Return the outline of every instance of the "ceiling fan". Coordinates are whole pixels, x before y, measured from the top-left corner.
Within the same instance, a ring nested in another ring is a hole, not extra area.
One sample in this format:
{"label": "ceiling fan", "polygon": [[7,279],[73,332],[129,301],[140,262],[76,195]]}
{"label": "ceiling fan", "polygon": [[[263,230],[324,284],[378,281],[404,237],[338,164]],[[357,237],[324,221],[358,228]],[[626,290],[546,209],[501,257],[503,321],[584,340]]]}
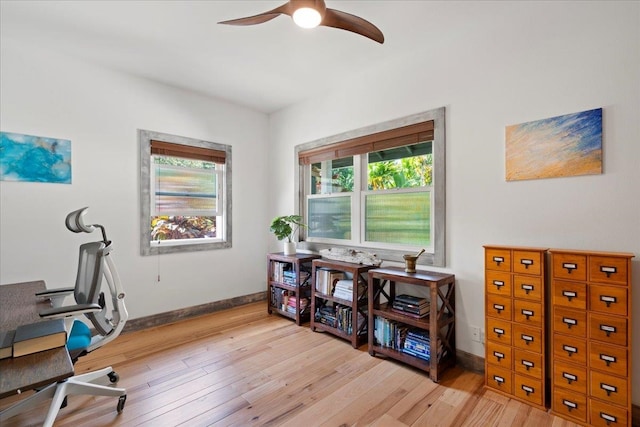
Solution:
{"label": "ceiling fan", "polygon": [[379,43],[384,43],[384,36],[380,30],[374,25],[365,19],[337,10],[326,7],[324,0],[289,0],[288,2],[272,10],[252,16],[219,22],[219,24],[238,25],[253,25],[266,22],[282,14],[291,16],[296,24],[304,28],[313,28],[317,26],[324,26],[336,28],[356,33],[371,39]]}

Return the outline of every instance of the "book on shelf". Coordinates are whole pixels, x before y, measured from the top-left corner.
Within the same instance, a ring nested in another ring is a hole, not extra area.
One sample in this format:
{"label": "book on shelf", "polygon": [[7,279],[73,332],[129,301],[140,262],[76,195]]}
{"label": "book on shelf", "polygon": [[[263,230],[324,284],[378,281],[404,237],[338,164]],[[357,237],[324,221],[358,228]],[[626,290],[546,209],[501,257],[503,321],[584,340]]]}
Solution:
{"label": "book on shelf", "polygon": [[54,319],[18,326],[16,329],[13,342],[13,357],[17,357],[65,346],[67,339],[67,334],[65,326],[64,319]]}
{"label": "book on shelf", "polygon": [[397,295],[394,300],[394,301],[407,304],[419,306],[429,302],[430,301],[426,298],[422,297],[418,297],[406,294],[400,294],[402,295]]}
{"label": "book on shelf", "polygon": [[11,330],[9,331],[4,331],[0,332],[0,359],[8,358],[12,357],[13,353],[13,345],[15,330]]}
{"label": "book on shelf", "polygon": [[[349,301],[353,300],[353,279],[344,279],[342,280],[338,280],[335,284],[333,295],[334,297],[342,299]],[[359,299],[366,291],[366,287],[363,283],[359,281],[358,285],[358,289],[357,293]]]}
{"label": "book on shelf", "polygon": [[326,295],[332,295],[334,288],[335,284],[340,280],[344,278],[344,273],[340,271],[328,269],[320,268],[316,270],[316,280],[315,285],[316,291]]}

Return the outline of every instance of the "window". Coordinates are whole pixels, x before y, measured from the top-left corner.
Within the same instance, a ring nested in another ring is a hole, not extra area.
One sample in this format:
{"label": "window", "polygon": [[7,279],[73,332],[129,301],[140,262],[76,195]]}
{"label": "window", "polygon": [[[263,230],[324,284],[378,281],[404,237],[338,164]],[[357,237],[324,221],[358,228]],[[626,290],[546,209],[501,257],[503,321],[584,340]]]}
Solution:
{"label": "window", "polygon": [[314,250],[339,246],[372,251],[383,259],[403,262],[402,255],[426,249],[425,254],[418,260],[422,264],[444,266],[444,221],[445,217],[444,156],[444,108],[442,108],[306,144],[296,147],[299,168],[298,205],[309,227],[304,233],[305,242],[301,246]]}
{"label": "window", "polygon": [[140,185],[141,203],[141,251],[142,255],[227,248],[231,246],[230,208],[231,146],[144,130],[139,130],[141,173]]}

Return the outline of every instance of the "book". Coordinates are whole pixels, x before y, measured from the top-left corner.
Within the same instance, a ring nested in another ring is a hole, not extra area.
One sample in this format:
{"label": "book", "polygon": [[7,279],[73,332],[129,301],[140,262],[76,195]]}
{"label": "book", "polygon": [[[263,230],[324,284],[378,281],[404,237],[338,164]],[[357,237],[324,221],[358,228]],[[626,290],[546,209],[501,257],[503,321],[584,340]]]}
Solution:
{"label": "book", "polygon": [[427,298],[419,297],[414,296],[405,294],[402,294],[395,297],[395,301],[397,301],[403,303],[415,305],[419,306],[425,303],[428,303],[429,301]]}
{"label": "book", "polygon": [[13,353],[13,345],[15,330],[6,331],[0,332],[0,359],[12,357]]}
{"label": "book", "polygon": [[13,357],[18,357],[63,346],[66,345],[67,335],[64,319],[54,319],[23,325],[16,327],[13,344]]}

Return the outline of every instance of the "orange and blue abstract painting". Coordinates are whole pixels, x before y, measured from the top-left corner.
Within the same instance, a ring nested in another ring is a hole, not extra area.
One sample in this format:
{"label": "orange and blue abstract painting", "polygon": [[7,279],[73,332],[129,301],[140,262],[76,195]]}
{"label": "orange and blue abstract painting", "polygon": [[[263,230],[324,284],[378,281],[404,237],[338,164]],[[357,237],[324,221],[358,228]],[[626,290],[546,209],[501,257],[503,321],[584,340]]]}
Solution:
{"label": "orange and blue abstract painting", "polygon": [[5,132],[0,132],[0,180],[8,181],[38,182],[71,184],[71,141],[67,140]]}
{"label": "orange and blue abstract painting", "polygon": [[505,133],[506,149],[506,180],[510,181],[598,174],[602,174],[602,108],[591,110],[508,126]]}

